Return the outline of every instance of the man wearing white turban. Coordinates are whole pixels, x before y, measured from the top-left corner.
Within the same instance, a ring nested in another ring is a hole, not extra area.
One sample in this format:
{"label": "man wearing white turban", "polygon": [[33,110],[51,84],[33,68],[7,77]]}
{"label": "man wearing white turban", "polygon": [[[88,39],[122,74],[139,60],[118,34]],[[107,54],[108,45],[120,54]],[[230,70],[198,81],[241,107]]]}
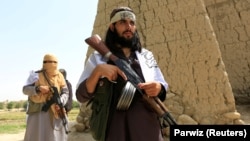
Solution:
{"label": "man wearing white turban", "polygon": [[[144,102],[141,94],[136,89],[135,95],[128,109],[122,110],[121,111],[119,101],[117,105],[117,98],[124,96],[120,94],[123,90],[119,85],[126,81],[126,75],[114,64],[116,64],[107,58],[108,54],[104,56],[97,52],[94,52],[89,56],[76,88],[76,99],[81,102],[86,102],[93,98],[93,104],[97,103],[95,97],[100,93],[95,93],[96,88],[103,86],[103,83],[99,83],[100,78],[106,78],[110,81],[115,82],[113,92],[107,93],[103,93],[103,95],[112,96],[107,123],[107,128],[103,133],[106,137],[100,137],[100,141],[163,141],[160,123],[156,113]],[[138,88],[144,91],[147,96],[152,97],[158,97],[163,101],[166,97],[166,92],[168,85],[164,78],[164,77],[153,56],[152,52],[141,46],[139,35],[136,28],[136,16],[132,9],[128,7],[118,7],[111,12],[110,19],[110,23],[104,40],[106,45],[111,52],[122,60],[127,62],[130,66],[144,82],[138,84]],[[93,105],[91,110],[99,112],[101,107],[102,102],[99,107],[95,108]],[[103,103],[108,103],[108,100],[104,102]],[[128,102],[124,100],[126,104]]]}

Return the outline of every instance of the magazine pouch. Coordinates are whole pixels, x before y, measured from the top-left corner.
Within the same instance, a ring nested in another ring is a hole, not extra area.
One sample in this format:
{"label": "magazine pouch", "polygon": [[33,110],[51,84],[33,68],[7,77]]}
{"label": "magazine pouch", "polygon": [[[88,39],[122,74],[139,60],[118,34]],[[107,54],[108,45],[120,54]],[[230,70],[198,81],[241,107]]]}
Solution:
{"label": "magazine pouch", "polygon": [[91,107],[92,111],[89,123],[90,125],[90,131],[93,137],[96,141],[105,141],[106,131],[108,118],[109,116],[109,111],[112,97],[113,89],[113,83],[111,82],[106,78],[100,78],[96,87],[96,89],[94,95],[94,96]]}

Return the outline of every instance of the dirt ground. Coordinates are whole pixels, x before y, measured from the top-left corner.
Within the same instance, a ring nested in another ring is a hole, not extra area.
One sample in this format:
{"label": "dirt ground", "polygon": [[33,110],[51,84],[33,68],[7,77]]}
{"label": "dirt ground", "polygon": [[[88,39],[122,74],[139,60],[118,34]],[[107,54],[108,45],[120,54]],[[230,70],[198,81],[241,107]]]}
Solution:
{"label": "dirt ground", "polygon": [[[74,122],[70,122],[69,124],[69,128],[71,132],[68,137],[68,141],[95,141],[90,134],[86,133],[83,133],[75,132],[75,129],[73,128]],[[26,131],[23,131],[17,134],[0,134],[0,141],[23,141],[24,136],[24,132]]]}
{"label": "dirt ground", "polygon": [[[237,111],[241,114],[241,118],[246,124],[250,124],[250,103],[244,103],[240,105],[236,105],[236,107]],[[86,133],[81,133],[75,132],[74,133],[74,129],[72,129],[72,125],[75,123],[70,123],[69,127],[73,130],[69,135],[69,137],[68,141],[79,141],[77,140],[86,141],[94,141],[90,134]],[[23,141],[24,133],[24,131],[17,134],[0,134],[0,141]]]}

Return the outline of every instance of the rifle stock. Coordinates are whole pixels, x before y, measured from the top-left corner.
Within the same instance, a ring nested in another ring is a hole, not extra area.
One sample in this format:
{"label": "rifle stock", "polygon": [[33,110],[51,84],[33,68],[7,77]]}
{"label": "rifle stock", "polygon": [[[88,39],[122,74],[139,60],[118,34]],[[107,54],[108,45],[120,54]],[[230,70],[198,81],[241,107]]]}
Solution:
{"label": "rifle stock", "polygon": [[144,83],[143,82],[140,77],[136,74],[127,62],[119,58],[113,54],[112,54],[108,48],[98,35],[94,35],[90,37],[86,39],[85,38],[85,42],[97,51],[103,56],[112,61],[124,72],[128,79],[134,86],[142,95],[143,98],[151,107],[156,113],[159,117],[163,117],[163,119],[167,121],[169,125],[177,125],[177,124],[170,114],[165,106],[158,97],[149,97],[145,95],[141,89],[139,89],[137,85],[140,83]]}

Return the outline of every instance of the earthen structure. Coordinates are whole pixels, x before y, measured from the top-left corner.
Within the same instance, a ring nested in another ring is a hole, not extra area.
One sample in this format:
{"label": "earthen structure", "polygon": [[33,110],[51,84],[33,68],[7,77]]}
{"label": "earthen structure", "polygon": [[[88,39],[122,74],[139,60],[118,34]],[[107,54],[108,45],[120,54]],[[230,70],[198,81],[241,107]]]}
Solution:
{"label": "earthen structure", "polygon": [[[241,119],[241,114],[237,112],[235,97],[240,96],[248,97],[250,92],[250,32],[250,0],[146,0],[142,1],[136,0],[99,0],[97,8],[96,19],[93,26],[93,30],[92,34],[99,34],[102,38],[105,34],[109,23],[109,16],[112,9],[118,6],[128,6],[132,8],[137,16],[137,25],[143,45],[154,53],[159,65],[162,70],[169,85],[167,100],[164,103],[179,124],[245,124]],[[85,113],[87,107],[82,106],[82,112],[79,113],[78,122],[87,126],[87,119],[89,115]],[[90,47],[87,56],[93,51]]]}

